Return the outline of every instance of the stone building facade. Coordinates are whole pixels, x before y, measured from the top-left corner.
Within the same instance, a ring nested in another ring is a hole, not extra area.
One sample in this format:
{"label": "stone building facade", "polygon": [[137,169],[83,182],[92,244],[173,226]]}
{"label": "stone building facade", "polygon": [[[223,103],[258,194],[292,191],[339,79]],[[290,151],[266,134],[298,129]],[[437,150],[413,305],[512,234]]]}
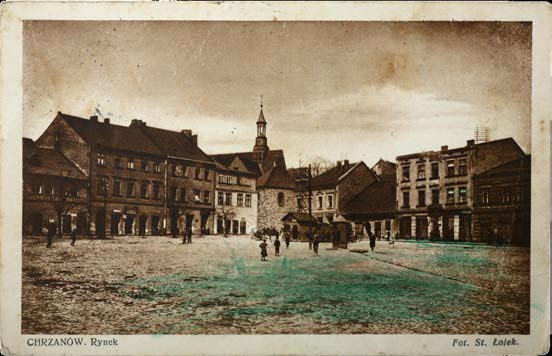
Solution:
{"label": "stone building facade", "polygon": [[466,146],[453,149],[443,146],[440,151],[421,152],[397,157],[397,194],[399,230],[399,236],[406,238],[415,237],[419,239],[435,239],[467,241],[473,241],[472,233],[473,229],[472,215],[473,201],[473,176],[507,162],[525,155],[521,149],[512,138],[509,138],[476,144],[472,140],[467,141]]}

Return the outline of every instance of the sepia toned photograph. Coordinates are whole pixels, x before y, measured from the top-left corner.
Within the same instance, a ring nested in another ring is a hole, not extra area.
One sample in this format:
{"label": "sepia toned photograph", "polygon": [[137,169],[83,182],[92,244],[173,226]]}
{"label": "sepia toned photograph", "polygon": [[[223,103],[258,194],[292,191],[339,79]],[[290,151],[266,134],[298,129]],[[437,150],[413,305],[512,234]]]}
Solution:
{"label": "sepia toned photograph", "polygon": [[[526,335],[530,333],[531,155],[532,22],[222,21],[29,21],[23,22],[22,253],[21,333],[26,334],[208,334],[439,334]],[[491,338],[485,342],[505,345],[511,339]]]}

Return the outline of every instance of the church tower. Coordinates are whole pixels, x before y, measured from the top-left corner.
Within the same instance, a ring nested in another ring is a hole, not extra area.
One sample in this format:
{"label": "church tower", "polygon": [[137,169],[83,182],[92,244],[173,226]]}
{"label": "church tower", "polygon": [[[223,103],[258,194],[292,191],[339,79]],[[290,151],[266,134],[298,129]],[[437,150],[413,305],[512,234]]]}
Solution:
{"label": "church tower", "polygon": [[267,143],[266,131],[266,127],[267,123],[264,117],[263,110],[262,94],[261,96],[260,111],[258,119],[256,123],[257,127],[257,136],[255,140],[255,144],[253,148],[253,158],[256,162],[262,166],[267,153],[269,149]]}

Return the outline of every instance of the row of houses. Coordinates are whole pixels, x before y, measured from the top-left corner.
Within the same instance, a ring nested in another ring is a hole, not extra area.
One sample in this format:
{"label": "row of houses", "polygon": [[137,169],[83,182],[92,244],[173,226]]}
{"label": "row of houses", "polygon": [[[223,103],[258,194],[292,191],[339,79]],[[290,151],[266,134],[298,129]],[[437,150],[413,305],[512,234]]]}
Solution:
{"label": "row of houses", "polygon": [[[265,118],[261,104],[254,147],[251,151],[208,155],[198,146],[198,138],[191,130],[173,131],[152,127],[142,120],[132,120],[129,126],[114,125],[106,118],[102,120],[95,116],[85,119],[59,112],[37,141],[25,138],[23,142],[23,229],[25,234],[41,234],[46,226],[53,223],[65,234],[76,228],[78,233],[100,236],[117,235],[179,234],[186,229],[203,234],[246,234],[262,228],[288,229],[294,238],[304,238],[305,225],[320,229],[338,221],[348,221],[353,232],[358,235],[375,234],[409,238],[469,241],[490,241],[498,237],[522,244],[529,237],[530,159],[511,138],[476,144],[472,139],[463,147],[453,149],[443,146],[440,150],[397,156],[395,163],[381,159],[370,168],[365,162],[338,161],[335,166],[309,180],[308,168],[287,168],[283,150],[269,150]],[[309,197],[312,215],[308,215]]]}
{"label": "row of houses", "polygon": [[531,160],[512,138],[476,143],[469,139],[465,146],[451,149],[444,145],[439,151],[420,152],[396,157],[396,163],[381,159],[370,168],[363,162],[351,163],[347,160],[336,163],[335,167],[313,178],[310,185],[312,217],[309,221],[308,208],[309,191],[305,181],[306,173],[296,169],[289,172],[295,177],[298,188],[297,197],[298,211],[304,215],[291,215],[287,217],[292,230],[299,231],[300,223],[314,220],[319,224],[329,224],[339,215],[351,222],[354,233],[364,235],[372,233],[379,237],[390,236],[409,238],[454,241],[492,242],[497,240],[520,244],[529,243],[530,227],[530,200]]}

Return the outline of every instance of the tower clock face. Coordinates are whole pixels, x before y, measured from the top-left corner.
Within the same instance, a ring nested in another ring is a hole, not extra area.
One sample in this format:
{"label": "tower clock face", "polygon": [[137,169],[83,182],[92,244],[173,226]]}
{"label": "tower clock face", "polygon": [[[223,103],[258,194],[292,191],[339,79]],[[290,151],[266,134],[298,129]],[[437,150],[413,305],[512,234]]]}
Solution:
{"label": "tower clock face", "polygon": [[264,144],[264,140],[263,139],[258,137],[256,140],[256,144],[258,145],[262,145]]}

